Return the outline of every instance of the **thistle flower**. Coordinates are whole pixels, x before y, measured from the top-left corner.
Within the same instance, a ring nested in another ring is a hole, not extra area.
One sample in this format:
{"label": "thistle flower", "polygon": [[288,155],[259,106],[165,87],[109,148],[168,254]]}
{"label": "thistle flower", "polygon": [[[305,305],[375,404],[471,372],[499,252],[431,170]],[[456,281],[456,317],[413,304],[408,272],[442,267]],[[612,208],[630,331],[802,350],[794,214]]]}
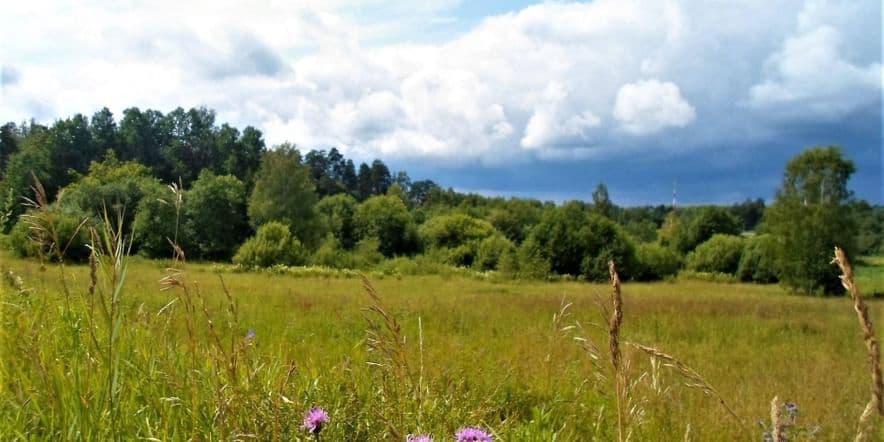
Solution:
{"label": "thistle flower", "polygon": [[493,436],[477,427],[465,427],[458,430],[455,434],[457,442],[493,442]]}
{"label": "thistle flower", "polygon": [[318,436],[322,429],[323,425],[329,421],[329,417],[326,411],[319,407],[314,407],[305,414],[302,427],[305,430],[310,433]]}
{"label": "thistle flower", "polygon": [[785,402],[784,407],[787,412],[793,420],[798,414],[799,409],[797,405],[798,404],[796,404],[792,402]]}
{"label": "thistle flower", "polygon": [[406,442],[433,442],[433,440],[431,436],[427,435],[408,435],[406,439]]}

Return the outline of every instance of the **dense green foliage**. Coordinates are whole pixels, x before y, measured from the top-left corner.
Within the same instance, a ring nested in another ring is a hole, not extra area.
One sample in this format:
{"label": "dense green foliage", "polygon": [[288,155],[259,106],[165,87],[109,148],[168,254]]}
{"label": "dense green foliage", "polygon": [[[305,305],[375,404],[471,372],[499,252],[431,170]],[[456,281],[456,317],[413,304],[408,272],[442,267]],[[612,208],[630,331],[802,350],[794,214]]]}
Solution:
{"label": "dense green foliage", "polygon": [[830,146],[810,149],[795,157],[787,164],[782,185],[775,201],[765,213],[764,230],[772,235],[777,242],[776,251],[776,266],[779,280],[796,290],[807,293],[833,293],[842,291],[837,269],[825,260],[832,255],[835,245],[848,250],[855,250],[856,223],[847,204],[851,194],[847,186],[848,179],[855,171],[854,164],[843,157],[840,148]]}
{"label": "dense green foliage", "polygon": [[650,280],[671,277],[684,268],[688,254],[717,234],[733,235],[763,233],[748,241],[738,269],[727,268],[745,281],[765,282],[782,281],[803,291],[830,291],[837,288],[833,268],[819,264],[818,257],[829,254],[835,241],[860,255],[881,252],[884,242],[884,208],[851,198],[845,183],[852,169],[839,165],[840,152],[807,153],[791,162],[775,207],[766,210],[764,200],[750,199],[728,206],[670,206],[618,207],[602,182],[593,190],[591,203],[573,201],[560,204],[521,198],[487,197],[444,189],[431,180],[412,180],[405,171],[392,171],[382,160],[356,164],[337,149],[302,151],[287,143],[267,150],[261,132],[249,126],[241,131],[226,124],[216,125],[214,112],[201,108],[163,112],[126,108],[119,123],[106,108],[89,118],[79,115],[49,125],[8,123],[0,127],[0,227],[22,240],[27,232],[20,219],[23,197],[32,197],[35,177],[43,186],[53,211],[87,218],[95,226],[122,213],[122,231],[133,232],[132,251],[151,258],[171,257],[174,242],[192,259],[226,261],[260,227],[270,222],[282,222],[302,249],[296,262],[339,268],[407,268],[408,273],[451,266],[498,272],[514,277],[550,279],[569,277],[598,280],[607,278],[606,260],[615,259],[624,279]]}
{"label": "dense green foliage", "polygon": [[637,268],[634,278],[641,281],[647,281],[663,279],[676,275],[683,265],[683,259],[678,253],[671,249],[655,243],[643,243],[636,248]]}
{"label": "dense green foliage", "polygon": [[244,184],[232,175],[219,176],[206,169],[199,177],[187,194],[187,199],[183,212],[185,221],[183,229],[189,239],[197,256],[202,259],[225,260],[229,259],[238,246],[242,243],[248,230],[248,224],[245,218],[246,196]]}
{"label": "dense green foliage", "polygon": [[253,227],[257,228],[272,221],[281,222],[298,238],[310,244],[318,240],[318,229],[314,207],[318,199],[315,190],[315,185],[310,178],[309,169],[301,163],[301,157],[299,151],[290,146],[281,146],[263,156],[256,178],[255,186],[248,203],[248,216]]}
{"label": "dense green foliage", "polygon": [[700,272],[732,274],[736,274],[739,266],[744,247],[744,239],[738,236],[721,234],[715,234],[710,239],[696,247],[687,257],[686,261],[686,265],[689,270]]}
{"label": "dense green foliage", "polygon": [[287,225],[279,222],[271,221],[261,226],[254,237],[248,239],[240,246],[233,258],[233,262],[249,267],[268,267],[274,265],[299,265],[305,263],[305,251],[299,239],[292,235]]}
{"label": "dense green foliage", "polygon": [[371,238],[377,239],[380,243],[379,249],[385,256],[389,257],[413,252],[417,246],[416,232],[414,222],[412,217],[402,200],[394,196],[374,196],[360,204],[355,213],[354,224],[358,237],[362,239]]}
{"label": "dense green foliage", "polygon": [[778,269],[776,268],[777,246],[777,242],[775,238],[768,234],[761,234],[748,238],[745,244],[738,268],[737,275],[741,280],[746,282],[769,283],[777,282]]}

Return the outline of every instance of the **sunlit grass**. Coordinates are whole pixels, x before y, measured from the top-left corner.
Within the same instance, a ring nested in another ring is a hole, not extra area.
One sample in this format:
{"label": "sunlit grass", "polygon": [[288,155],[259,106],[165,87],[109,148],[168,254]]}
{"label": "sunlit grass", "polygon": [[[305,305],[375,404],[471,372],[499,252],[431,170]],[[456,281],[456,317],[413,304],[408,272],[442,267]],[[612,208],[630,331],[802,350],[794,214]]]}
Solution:
{"label": "sunlit grass", "polygon": [[[224,355],[216,349],[199,301],[193,319],[195,349],[190,348],[185,311],[175,292],[158,290],[166,263],[132,259],[121,303],[125,329],[121,335],[120,418],[115,431],[125,439],[150,436],[160,440],[250,437],[291,440],[308,436],[298,428],[303,410],[321,404],[332,413],[325,440],[383,440],[389,436],[385,406],[380,397],[385,375],[367,365],[365,307],[371,303],[358,278],[311,278],[236,272],[220,275],[239,307],[235,321],[228,315],[229,302],[211,265],[187,265],[185,275],[192,291],[198,289],[224,345],[243,346],[236,380],[226,372]],[[371,279],[389,313],[399,320],[412,368],[419,370],[425,394],[420,405],[403,397],[398,403],[415,404],[392,424],[403,433],[429,432],[446,441],[460,425],[477,425],[492,429],[502,440],[610,440],[616,437],[616,409],[611,392],[593,382],[591,363],[578,347],[553,326],[552,318],[566,298],[577,320],[601,324],[603,328],[586,327],[592,337],[605,344],[604,322],[599,305],[608,301],[609,286],[571,282],[491,282],[462,277],[410,276]],[[680,386],[680,378],[663,370],[663,395],[641,386],[646,397],[644,424],[636,426],[635,440],[681,440],[689,423],[694,440],[737,440],[761,438],[757,421],[768,419],[772,397],[799,404],[801,425],[820,425],[819,440],[846,440],[854,435],[856,418],[867,401],[868,381],[865,352],[850,299],[792,296],[776,286],[681,281],[644,284],[624,283],[623,340],[656,346],[691,366],[724,396],[742,421],[739,425],[708,397]],[[2,349],[5,353],[0,366],[0,439],[109,438],[111,421],[100,401],[102,361],[87,341],[85,312],[65,309],[58,268],[2,256],[2,267],[18,276],[31,293],[19,296],[8,284],[4,288]],[[68,266],[65,277],[74,297],[84,297],[90,281],[88,266]],[[648,369],[648,357],[625,347],[635,378]],[[860,286],[881,276],[881,267],[861,269]],[[884,324],[884,305],[873,301],[870,306],[877,324]],[[245,342],[248,330],[255,330],[255,340]]]}

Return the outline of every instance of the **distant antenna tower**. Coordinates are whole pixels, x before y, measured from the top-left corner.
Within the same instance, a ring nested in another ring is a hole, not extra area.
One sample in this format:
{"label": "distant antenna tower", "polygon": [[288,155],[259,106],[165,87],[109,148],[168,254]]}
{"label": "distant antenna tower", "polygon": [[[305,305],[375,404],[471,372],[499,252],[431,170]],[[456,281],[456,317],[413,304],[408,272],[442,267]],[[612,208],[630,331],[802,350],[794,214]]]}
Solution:
{"label": "distant antenna tower", "polygon": [[677,180],[673,180],[672,200],[672,209],[675,210],[677,206]]}

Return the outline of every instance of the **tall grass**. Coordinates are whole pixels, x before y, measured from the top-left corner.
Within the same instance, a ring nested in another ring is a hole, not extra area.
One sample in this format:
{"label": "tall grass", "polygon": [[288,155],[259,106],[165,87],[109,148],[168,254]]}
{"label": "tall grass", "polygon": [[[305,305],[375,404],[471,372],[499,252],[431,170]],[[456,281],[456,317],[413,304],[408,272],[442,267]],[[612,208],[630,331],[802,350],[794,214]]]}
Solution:
{"label": "tall grass", "polygon": [[[310,440],[313,436],[300,428],[304,411],[318,406],[330,411],[330,422],[322,428],[323,440],[405,440],[408,434],[433,434],[437,440],[451,440],[458,427],[477,426],[503,440],[741,440],[762,438],[747,423],[770,415],[765,431],[775,440],[813,437],[838,441],[846,436],[875,440],[875,418],[881,405],[880,355],[871,322],[876,307],[863,303],[846,258],[839,261],[864,334],[872,375],[871,400],[862,411],[850,404],[865,386],[850,360],[859,360],[849,346],[848,318],[832,311],[841,301],[782,297],[772,288],[690,282],[622,287],[615,266],[610,264],[610,296],[593,308],[586,293],[602,287],[575,283],[543,284],[444,277],[362,280],[361,290],[345,279],[294,277],[288,274],[218,273],[208,266],[186,263],[184,252],[172,241],[174,258],[163,267],[128,257],[129,243],[117,219],[107,216],[90,229],[90,265],[69,267],[64,264],[65,239],[53,234],[52,218],[35,212],[33,237],[52,255],[41,268],[25,261],[4,260],[0,308],[0,440]],[[814,358],[845,374],[836,388],[806,382],[818,368],[809,362],[793,368],[779,367],[777,358]],[[823,426],[819,432],[805,431],[795,423],[796,408],[779,400],[782,395],[799,396],[809,418]],[[559,343],[563,333],[578,343],[583,355]],[[816,354],[801,353],[811,342],[820,345]],[[559,306],[551,327],[545,316]],[[783,378],[790,371],[799,371],[798,380]],[[598,322],[579,319],[599,312]],[[770,407],[764,398],[777,395]],[[657,343],[677,351],[661,351]]]}

